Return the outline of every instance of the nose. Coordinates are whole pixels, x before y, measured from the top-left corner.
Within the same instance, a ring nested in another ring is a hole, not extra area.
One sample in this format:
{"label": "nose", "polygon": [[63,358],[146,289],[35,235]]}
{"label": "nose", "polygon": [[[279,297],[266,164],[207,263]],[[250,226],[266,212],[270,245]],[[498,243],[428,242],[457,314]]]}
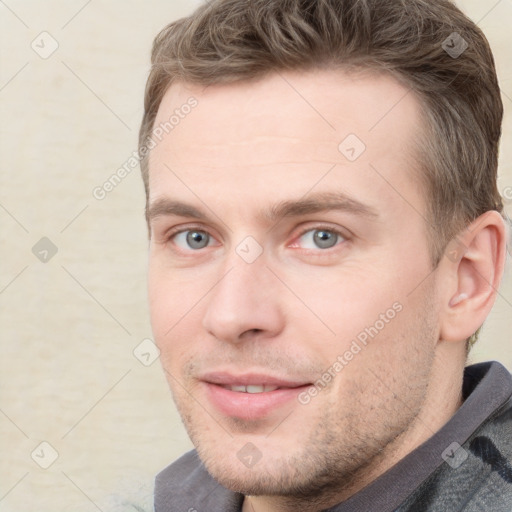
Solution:
{"label": "nose", "polygon": [[284,317],[279,300],[280,295],[275,277],[266,265],[265,261],[261,256],[257,261],[249,264],[243,261],[229,260],[233,263],[207,296],[207,305],[203,320],[203,327],[210,334],[220,340],[232,343],[238,343],[252,338],[264,339],[273,337],[280,333],[284,326]]}

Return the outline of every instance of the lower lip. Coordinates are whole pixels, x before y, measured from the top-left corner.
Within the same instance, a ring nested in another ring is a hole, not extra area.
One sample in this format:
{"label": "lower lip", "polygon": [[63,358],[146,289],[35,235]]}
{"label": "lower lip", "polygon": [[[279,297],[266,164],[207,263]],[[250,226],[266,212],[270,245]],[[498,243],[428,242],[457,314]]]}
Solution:
{"label": "lower lip", "polygon": [[262,418],[266,416],[276,409],[291,401],[296,400],[299,394],[309,387],[309,385],[302,386],[294,388],[284,388],[266,392],[258,393],[235,392],[215,384],[205,382],[206,390],[209,399],[217,409],[221,411],[224,415],[249,420]]}

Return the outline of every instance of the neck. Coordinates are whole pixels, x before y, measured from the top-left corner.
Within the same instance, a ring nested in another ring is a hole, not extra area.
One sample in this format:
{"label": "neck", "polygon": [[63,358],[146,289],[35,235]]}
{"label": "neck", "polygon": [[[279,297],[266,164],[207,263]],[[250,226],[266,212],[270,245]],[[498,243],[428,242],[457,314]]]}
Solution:
{"label": "neck", "polygon": [[335,499],[322,502],[321,497],[313,503],[291,497],[273,496],[246,496],[243,503],[242,512],[290,512],[298,510],[305,512],[318,512],[342,502],[354,495],[376,479],[431,437],[450,420],[462,404],[462,382],[465,363],[465,351],[462,355],[462,344],[439,341],[437,348],[430,383],[424,405],[417,417],[410,423],[409,428],[383,449],[379,456],[374,459],[371,464],[355,472],[351,482],[340,487]]}

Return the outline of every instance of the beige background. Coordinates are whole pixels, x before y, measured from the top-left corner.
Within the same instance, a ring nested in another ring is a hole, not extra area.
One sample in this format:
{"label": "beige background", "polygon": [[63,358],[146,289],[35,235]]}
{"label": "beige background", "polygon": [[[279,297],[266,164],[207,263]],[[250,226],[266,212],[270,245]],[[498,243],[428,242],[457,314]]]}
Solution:
{"label": "beige background", "polygon": [[[134,495],[149,511],[153,475],[191,446],[172,403],[158,361],[146,367],[133,354],[134,348],[151,335],[146,298],[147,241],[143,217],[144,197],[138,169],[134,170],[101,201],[91,194],[133,155],[142,109],[142,101],[152,39],[163,25],[190,12],[198,2],[187,0],[155,0],[148,2],[129,0],[76,0],[68,1],[4,0],[0,2],[1,65],[0,74],[1,135],[0,212],[1,265],[0,270],[0,511],[42,512],[116,510],[114,495]],[[460,0],[459,5],[482,27],[495,51],[506,113],[500,168],[500,189],[512,198],[512,154],[512,31],[512,0]],[[509,271],[480,341],[471,356],[472,361],[498,359],[512,370],[512,352],[509,344],[512,321],[512,283]],[[48,237],[59,251],[47,263],[40,261],[31,250],[42,237]],[[52,48],[52,38],[60,45],[50,57],[43,59],[31,47],[43,54]],[[37,464],[49,463],[53,448],[59,456],[47,470]]]}

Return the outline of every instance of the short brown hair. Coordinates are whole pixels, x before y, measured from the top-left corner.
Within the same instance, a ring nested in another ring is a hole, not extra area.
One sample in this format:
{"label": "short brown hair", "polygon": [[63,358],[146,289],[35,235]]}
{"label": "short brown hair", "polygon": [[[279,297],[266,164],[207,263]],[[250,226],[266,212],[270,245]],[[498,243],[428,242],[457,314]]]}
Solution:
{"label": "short brown hair", "polygon": [[[153,44],[151,69],[145,92],[145,110],[139,136],[139,150],[147,146],[161,100],[171,84],[180,81],[203,85],[221,84],[261,78],[269,73],[290,70],[306,71],[315,68],[361,67],[391,74],[416,95],[422,107],[422,136],[417,141],[418,159],[427,196],[427,218],[433,266],[437,266],[449,242],[468,224],[486,211],[496,210],[503,214],[503,203],[497,187],[498,150],[503,114],[503,107],[492,52],[482,31],[449,0],[209,0],[190,16],[171,23],[159,33]],[[148,194],[148,148],[141,157],[142,176]],[[459,55],[448,52],[456,44],[463,52]]]}

